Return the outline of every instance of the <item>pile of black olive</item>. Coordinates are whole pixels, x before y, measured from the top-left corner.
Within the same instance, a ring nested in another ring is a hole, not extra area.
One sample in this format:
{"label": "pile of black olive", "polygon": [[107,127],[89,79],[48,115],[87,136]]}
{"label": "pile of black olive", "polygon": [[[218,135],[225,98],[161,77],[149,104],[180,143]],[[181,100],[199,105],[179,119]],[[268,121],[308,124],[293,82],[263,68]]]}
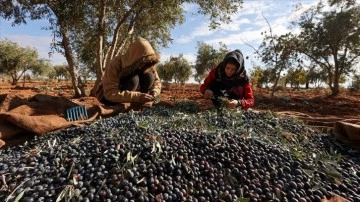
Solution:
{"label": "pile of black olive", "polygon": [[262,113],[220,110],[196,111],[175,109],[169,109],[159,106],[139,112],[122,113],[114,117],[100,120],[90,125],[50,133],[19,146],[0,150],[0,201],[133,201],[137,202],[148,201],[297,201],[319,201],[323,198],[331,198],[335,193],[351,201],[360,201],[360,156],[358,151],[354,151],[338,142],[329,134],[325,134],[307,126],[299,121],[288,118],[278,117],[271,113]]}

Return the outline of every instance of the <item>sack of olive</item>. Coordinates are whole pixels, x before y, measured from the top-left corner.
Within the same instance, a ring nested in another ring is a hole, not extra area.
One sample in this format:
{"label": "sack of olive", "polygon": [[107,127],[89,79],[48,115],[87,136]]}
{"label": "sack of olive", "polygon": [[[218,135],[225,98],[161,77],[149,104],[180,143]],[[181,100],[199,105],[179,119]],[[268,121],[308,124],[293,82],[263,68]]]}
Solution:
{"label": "sack of olive", "polygon": [[281,117],[271,113],[256,113],[249,111],[200,111],[188,105],[170,108],[159,106],[139,112],[120,113],[116,116],[99,120],[87,126],[66,129],[36,138],[22,145],[0,150],[0,198],[6,201],[302,201],[326,201],[339,196],[341,200],[360,201],[360,158],[359,151],[354,151],[343,145],[329,134],[319,132],[294,119]]}

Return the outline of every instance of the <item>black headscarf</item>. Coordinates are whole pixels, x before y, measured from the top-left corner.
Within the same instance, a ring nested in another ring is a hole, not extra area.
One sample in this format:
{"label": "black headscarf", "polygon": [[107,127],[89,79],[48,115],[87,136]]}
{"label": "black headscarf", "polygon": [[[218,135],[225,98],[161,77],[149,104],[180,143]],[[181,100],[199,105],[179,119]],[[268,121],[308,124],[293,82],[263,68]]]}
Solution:
{"label": "black headscarf", "polygon": [[[246,71],[244,65],[244,60],[242,52],[240,50],[236,49],[236,50],[230,52],[226,54],[222,62],[221,61],[217,67],[216,80],[221,83],[222,86],[226,87],[230,87],[240,85],[242,85],[250,81],[249,80],[249,79],[247,75],[246,76]],[[225,67],[227,63],[230,59],[236,63],[237,63],[237,70],[232,77],[227,77],[225,73]]]}

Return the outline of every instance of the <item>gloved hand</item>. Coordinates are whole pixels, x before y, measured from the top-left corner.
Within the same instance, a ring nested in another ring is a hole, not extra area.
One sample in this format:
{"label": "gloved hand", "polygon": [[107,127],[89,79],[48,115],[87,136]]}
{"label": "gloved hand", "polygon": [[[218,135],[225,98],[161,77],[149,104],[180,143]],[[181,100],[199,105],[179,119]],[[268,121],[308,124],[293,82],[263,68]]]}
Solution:
{"label": "gloved hand", "polygon": [[140,93],[140,97],[139,102],[148,102],[153,100],[154,98],[155,97],[151,95],[146,93]]}
{"label": "gloved hand", "polygon": [[211,99],[213,96],[213,92],[211,90],[207,90],[203,93],[205,94],[203,95],[205,99]]}

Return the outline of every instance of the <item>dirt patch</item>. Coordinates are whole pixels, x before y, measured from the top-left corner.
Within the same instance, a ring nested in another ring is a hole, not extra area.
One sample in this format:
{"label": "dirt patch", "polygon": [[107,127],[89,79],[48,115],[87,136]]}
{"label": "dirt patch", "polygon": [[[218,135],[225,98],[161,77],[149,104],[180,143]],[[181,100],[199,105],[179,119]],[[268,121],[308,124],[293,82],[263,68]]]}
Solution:
{"label": "dirt patch", "polygon": [[[328,96],[328,92],[323,89],[308,89],[294,90],[288,89],[277,92],[275,98],[271,99],[270,95],[266,89],[254,89],[255,103],[254,110],[280,112],[296,112],[305,114],[312,117],[329,117],[341,119],[345,119],[360,118],[360,92],[350,92],[344,89],[338,96],[334,97]],[[88,107],[99,104],[96,98],[92,97],[85,97],[78,99],[73,99],[73,91],[69,82],[55,82],[32,81],[33,82],[22,83],[16,86],[13,86],[5,82],[0,83],[0,94],[6,94],[23,98],[28,98],[37,94],[43,94],[64,97],[76,103],[82,104]],[[161,100],[170,101],[184,100],[184,99],[196,101],[203,109],[208,109],[212,108],[211,102],[203,99],[200,93],[198,84],[187,84],[183,85],[173,84],[168,85],[163,85]],[[87,87],[89,92],[93,84],[88,84]],[[6,109],[0,109],[1,112]]]}

